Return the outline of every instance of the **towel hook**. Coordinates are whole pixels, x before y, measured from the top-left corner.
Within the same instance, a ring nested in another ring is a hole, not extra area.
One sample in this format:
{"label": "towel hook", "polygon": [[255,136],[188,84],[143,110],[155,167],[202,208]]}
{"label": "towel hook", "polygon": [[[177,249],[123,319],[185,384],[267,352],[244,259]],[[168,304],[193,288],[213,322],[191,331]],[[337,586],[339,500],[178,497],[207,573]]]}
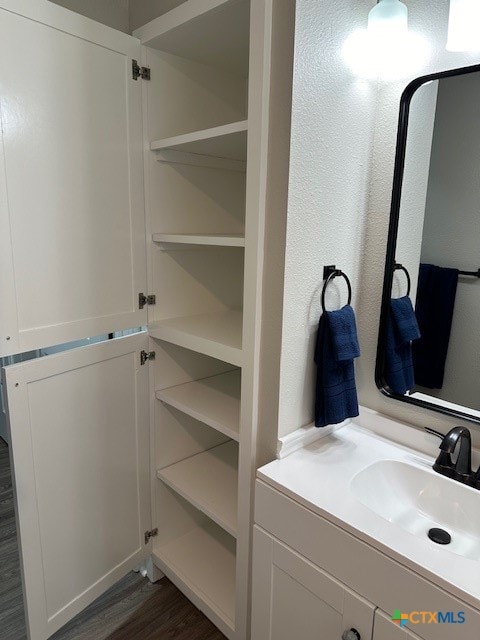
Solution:
{"label": "towel hook", "polygon": [[411,280],[410,275],[407,269],[403,265],[399,263],[395,263],[394,270],[394,271],[399,270],[403,271],[405,273],[407,280],[407,294],[406,294],[409,298],[410,294],[411,288]]}
{"label": "towel hook", "polygon": [[345,279],[348,289],[348,305],[352,304],[351,303],[352,297],[352,290],[350,281],[347,275],[343,271],[336,269],[335,265],[324,266],[323,276],[324,282],[321,297],[322,312],[326,313],[325,300],[325,296],[327,288],[330,283],[334,278],[338,277],[342,277]]}

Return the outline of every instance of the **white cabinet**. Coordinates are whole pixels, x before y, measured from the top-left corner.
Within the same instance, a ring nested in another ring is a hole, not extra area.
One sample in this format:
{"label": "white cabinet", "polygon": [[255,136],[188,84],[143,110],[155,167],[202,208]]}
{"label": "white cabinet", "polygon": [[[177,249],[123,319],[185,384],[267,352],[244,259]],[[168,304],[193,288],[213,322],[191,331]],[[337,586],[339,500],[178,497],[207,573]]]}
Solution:
{"label": "white cabinet", "polygon": [[341,640],[342,634],[350,629],[355,629],[362,640],[371,640],[375,607],[324,572],[259,528],[254,526],[252,640],[290,640],[295,637],[301,640]]}
{"label": "white cabinet", "polygon": [[7,367],[4,371],[29,639],[44,640],[148,555],[230,639],[243,640],[249,636],[250,545],[253,478],[256,457],[263,288],[269,284],[266,272],[282,278],[263,251],[270,194],[275,193],[275,217],[286,203],[287,144],[279,153],[278,128],[288,133],[293,49],[294,2],[279,0],[190,0],[129,36],[83,18],[45,0],[0,0],[0,165],[0,357],[147,325],[147,332]]}
{"label": "white cabinet", "polygon": [[[286,495],[258,479],[256,485],[253,553],[252,640],[282,639],[283,627],[289,629],[297,640],[321,639],[325,640],[341,640],[344,631],[355,628],[363,640],[463,640],[476,637],[480,622],[480,611],[454,597],[409,569],[396,559],[391,558],[300,504],[301,496]],[[396,610],[413,615],[404,627],[393,619]],[[422,612],[443,612],[444,622],[430,623],[430,616],[413,613]]]}
{"label": "white cabinet", "polygon": [[392,623],[391,619],[383,612],[377,609],[375,613],[374,630],[373,640],[421,640],[420,636],[415,634],[404,627],[402,627],[397,623]]}
{"label": "white cabinet", "polygon": [[2,138],[0,152],[0,299],[0,356],[9,355],[145,324],[148,316],[138,306],[138,293],[146,288],[143,176],[142,165],[142,110],[140,89],[131,77],[131,59],[141,56],[141,47],[134,39],[112,30],[104,29],[47,2],[5,0],[0,3],[0,110]]}
{"label": "white cabinet", "polygon": [[47,638],[147,556],[144,533],[151,529],[148,403],[148,369],[139,365],[139,354],[148,341],[144,333],[7,367],[5,371],[11,432],[10,446],[12,454],[20,546],[28,624],[31,638]]}

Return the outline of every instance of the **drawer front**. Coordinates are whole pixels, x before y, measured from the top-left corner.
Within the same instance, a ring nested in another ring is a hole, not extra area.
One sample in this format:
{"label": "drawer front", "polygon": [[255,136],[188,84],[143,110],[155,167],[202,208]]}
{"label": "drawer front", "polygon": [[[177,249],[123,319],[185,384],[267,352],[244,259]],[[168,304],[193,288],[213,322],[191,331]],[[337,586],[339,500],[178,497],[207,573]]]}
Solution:
{"label": "drawer front", "polygon": [[477,637],[480,626],[480,612],[465,604],[409,569],[300,505],[261,481],[256,481],[255,522],[283,542],[297,551],[316,565],[392,616],[395,611],[408,612],[452,612],[451,619],[458,619],[457,612],[464,612],[465,623],[415,624],[407,623],[406,627],[426,640],[467,640]]}

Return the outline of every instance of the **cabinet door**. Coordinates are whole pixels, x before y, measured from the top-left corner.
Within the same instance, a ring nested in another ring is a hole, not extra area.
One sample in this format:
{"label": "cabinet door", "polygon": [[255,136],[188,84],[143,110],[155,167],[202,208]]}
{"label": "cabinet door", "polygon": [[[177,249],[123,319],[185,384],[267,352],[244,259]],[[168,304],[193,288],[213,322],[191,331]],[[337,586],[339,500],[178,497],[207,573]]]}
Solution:
{"label": "cabinet door", "polygon": [[362,640],[371,640],[375,607],[346,588],[339,582],[259,528],[254,526],[253,561],[252,628],[252,640],[341,640],[344,631],[353,628],[358,631]]}
{"label": "cabinet door", "polygon": [[373,640],[421,640],[421,638],[407,629],[400,627],[398,623],[393,622],[387,615],[378,609],[375,613],[374,632]]}
{"label": "cabinet door", "polygon": [[146,292],[146,272],[142,148],[141,82],[132,79],[132,58],[140,60],[141,50],[138,40],[70,12],[46,0],[0,0],[0,300],[0,356],[21,352],[146,324],[146,313],[138,308],[138,293]]}
{"label": "cabinet door", "polygon": [[146,348],[147,339],[144,333],[69,351],[8,367],[3,370],[9,413],[10,452],[12,463],[27,622],[30,640],[44,640],[143,560],[147,551],[144,534],[151,526],[149,462],[148,366],[140,366],[140,350]]}

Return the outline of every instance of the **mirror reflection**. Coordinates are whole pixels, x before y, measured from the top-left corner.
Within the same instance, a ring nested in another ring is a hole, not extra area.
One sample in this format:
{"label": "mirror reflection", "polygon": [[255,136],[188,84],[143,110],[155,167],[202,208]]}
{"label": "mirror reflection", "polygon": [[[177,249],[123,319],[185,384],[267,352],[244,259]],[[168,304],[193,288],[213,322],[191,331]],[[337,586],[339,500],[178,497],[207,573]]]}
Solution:
{"label": "mirror reflection", "polygon": [[[384,290],[383,337],[377,364],[377,383],[403,399],[430,403],[440,409],[467,414],[474,419],[480,419],[480,234],[480,71],[474,71],[427,81],[416,90],[411,98],[405,151],[403,180],[399,202],[393,202],[386,281],[391,287],[388,301]],[[395,181],[401,177],[401,168],[397,160]]]}

